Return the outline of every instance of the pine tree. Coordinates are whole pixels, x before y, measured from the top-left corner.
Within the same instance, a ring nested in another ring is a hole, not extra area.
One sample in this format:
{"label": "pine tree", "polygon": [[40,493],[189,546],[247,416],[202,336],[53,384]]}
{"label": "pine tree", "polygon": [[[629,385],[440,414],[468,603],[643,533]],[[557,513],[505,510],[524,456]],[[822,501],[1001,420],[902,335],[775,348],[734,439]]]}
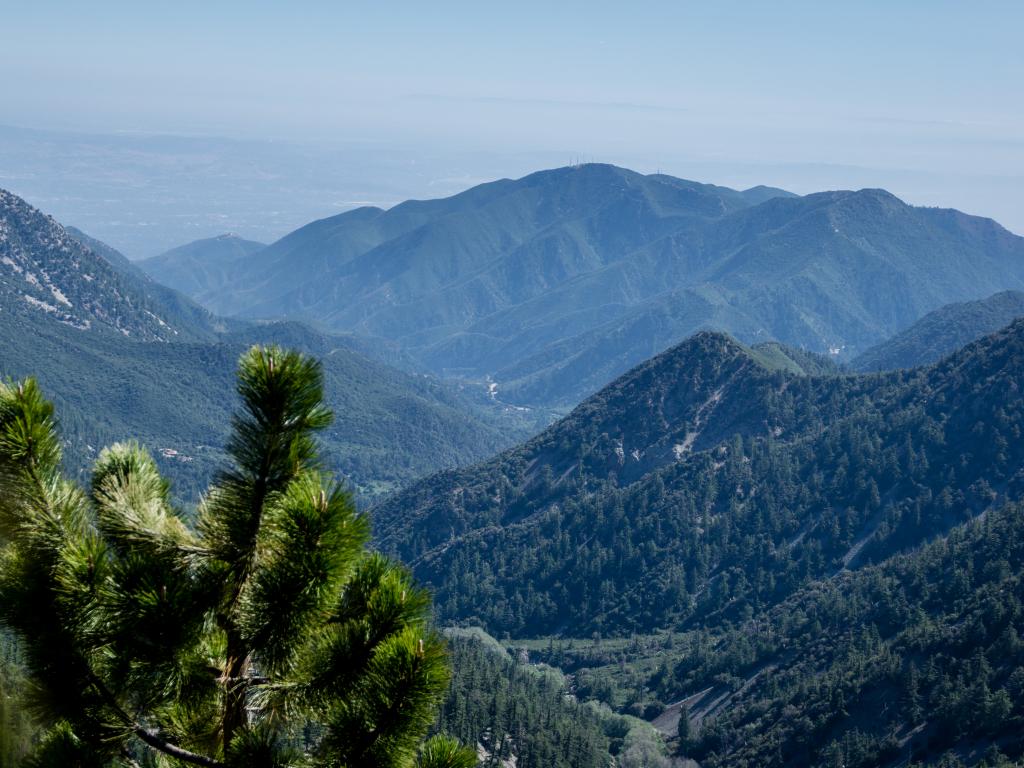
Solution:
{"label": "pine tree", "polygon": [[32,767],[170,765],[278,767],[296,765],[461,768],[473,754],[441,736],[419,749],[449,680],[445,647],[428,622],[429,598],[400,566],[366,550],[370,527],[341,485],[321,471],[314,434],[329,424],[319,363],[295,352],[255,347],[239,360],[238,389],[242,404],[228,448],[230,463],[203,498],[194,526],[176,509],[153,460],[137,443],[120,443],[101,452],[88,491],[63,477],[53,411],[33,380],[0,386],[0,619],[19,639],[29,679],[28,704],[45,732],[28,762]]}
{"label": "pine tree", "polygon": [[689,708],[685,703],[681,703],[679,711],[679,720],[677,726],[678,750],[681,754],[685,754],[693,747],[693,729],[691,724]]}

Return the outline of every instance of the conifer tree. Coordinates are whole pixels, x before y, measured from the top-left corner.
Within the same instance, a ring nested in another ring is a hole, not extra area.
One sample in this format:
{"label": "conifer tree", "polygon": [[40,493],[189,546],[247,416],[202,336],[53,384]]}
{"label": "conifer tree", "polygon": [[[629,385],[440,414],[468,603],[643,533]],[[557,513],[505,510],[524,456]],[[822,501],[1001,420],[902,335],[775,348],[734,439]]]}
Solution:
{"label": "conifer tree", "polygon": [[367,549],[368,521],[356,510],[348,493],[321,468],[314,433],[330,424],[318,362],[290,350],[254,347],[239,360],[238,387],[241,403],[228,447],[229,461],[201,502],[194,525],[175,508],[154,461],[137,443],[116,444],[100,454],[87,490],[63,476],[53,410],[33,380],[0,386],[0,621],[18,637],[29,680],[26,700],[45,733],[27,761],[33,768],[149,765],[274,768],[279,766],[463,768],[473,754],[441,736],[420,747],[449,679],[444,643],[429,624],[429,598],[404,569]]}
{"label": "conifer tree", "polygon": [[678,751],[683,754],[687,753],[691,749],[693,742],[693,730],[691,725],[689,708],[685,703],[681,703],[679,711],[679,719],[677,727]]}

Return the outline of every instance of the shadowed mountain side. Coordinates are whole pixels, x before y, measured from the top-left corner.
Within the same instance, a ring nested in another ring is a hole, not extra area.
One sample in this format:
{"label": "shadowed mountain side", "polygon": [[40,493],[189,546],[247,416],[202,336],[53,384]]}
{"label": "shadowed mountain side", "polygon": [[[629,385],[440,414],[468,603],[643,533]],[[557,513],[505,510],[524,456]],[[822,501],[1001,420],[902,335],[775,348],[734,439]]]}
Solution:
{"label": "shadowed mountain side", "polygon": [[1018,386],[1024,371],[1024,324],[1023,320],[927,368],[884,375],[793,375],[793,358],[770,348],[750,349],[724,335],[704,332],[627,373],[534,439],[483,464],[435,475],[379,505],[374,517],[380,543],[414,564],[419,576],[435,586],[438,608],[447,619],[480,622],[491,630],[533,634],[560,632],[581,637],[592,631],[635,631],[701,620],[728,607],[777,601],[808,580],[884,558],[925,541],[1002,500],[1018,498],[1024,488],[1024,448],[1015,431],[1024,426],[1024,402]]}
{"label": "shadowed mountain side", "polygon": [[907,329],[856,357],[849,365],[853,370],[866,371],[909,368],[934,362],[943,356],[987,334],[993,333],[1024,314],[1024,291],[1005,291],[977,301],[950,304],[931,312]]}

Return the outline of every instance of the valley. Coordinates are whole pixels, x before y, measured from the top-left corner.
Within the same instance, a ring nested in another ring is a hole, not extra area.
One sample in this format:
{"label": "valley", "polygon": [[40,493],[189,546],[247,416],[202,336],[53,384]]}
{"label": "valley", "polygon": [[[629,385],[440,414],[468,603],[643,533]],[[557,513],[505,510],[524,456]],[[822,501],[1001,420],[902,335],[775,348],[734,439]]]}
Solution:
{"label": "valley", "polygon": [[[446,631],[455,672],[437,726],[476,746],[481,764],[591,768],[647,766],[904,766],[952,755],[979,767],[994,755],[1018,755],[1024,693],[1024,614],[1020,602],[1024,337],[1021,240],[984,220],[912,208],[877,190],[799,197],[765,187],[742,192],[601,166],[564,169],[476,188],[454,198],[359,211],[309,225],[267,247],[229,236],[193,243],[140,263],[6,194],[1,225],[3,373],[16,378],[34,374],[57,406],[70,474],[86,480],[101,447],[130,435],[148,448],[186,511],[227,460],[224,443],[237,402],[228,396],[234,364],[253,343],[303,350],[319,360],[335,423],[321,435],[330,470],[349,484],[372,519],[375,545],[406,564],[433,595],[434,615]],[[900,297],[820,291],[867,252],[904,292]],[[1,690],[18,691],[18,651],[6,640]],[[861,229],[840,248],[819,238],[822,222]],[[925,275],[912,255],[926,245],[949,258]],[[947,276],[972,262],[971,301]],[[9,707],[0,720],[25,730]],[[665,289],[667,276],[691,286]]]}

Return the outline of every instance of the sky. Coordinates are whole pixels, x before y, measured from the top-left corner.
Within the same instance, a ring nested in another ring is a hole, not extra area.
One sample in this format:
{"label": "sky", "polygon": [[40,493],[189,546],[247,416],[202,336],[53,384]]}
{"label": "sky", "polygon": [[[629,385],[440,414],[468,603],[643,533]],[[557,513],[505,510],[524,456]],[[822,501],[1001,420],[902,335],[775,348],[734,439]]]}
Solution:
{"label": "sky", "polygon": [[101,133],[152,133],[295,142],[329,151],[338,145],[453,158],[449,171],[470,183],[580,159],[607,162],[735,186],[771,184],[802,193],[825,188],[880,186],[918,204],[950,206],[995,218],[1024,234],[1024,2],[922,0],[646,2],[301,2],[218,1],[161,3],[102,1],[0,0],[0,125]]}

